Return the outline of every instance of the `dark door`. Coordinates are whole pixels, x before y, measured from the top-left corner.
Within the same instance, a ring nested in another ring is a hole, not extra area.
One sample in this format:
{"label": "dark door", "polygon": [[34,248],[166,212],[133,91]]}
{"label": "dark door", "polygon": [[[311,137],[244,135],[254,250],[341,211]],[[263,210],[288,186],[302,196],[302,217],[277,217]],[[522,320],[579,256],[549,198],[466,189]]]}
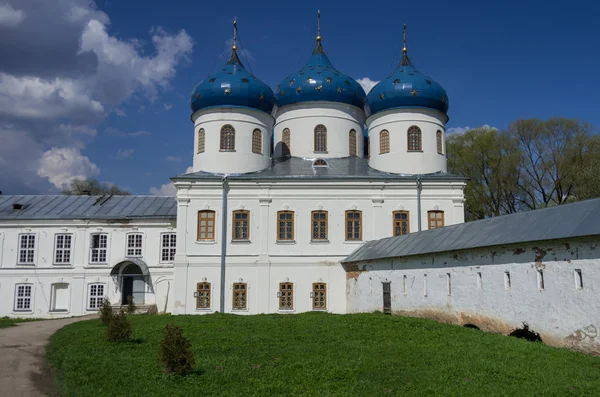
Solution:
{"label": "dark door", "polygon": [[124,305],[128,304],[128,297],[133,295],[133,285],[134,277],[126,276],[124,277],[123,278],[122,299],[122,304]]}
{"label": "dark door", "polygon": [[391,314],[391,293],[390,282],[384,282],[382,283],[383,287],[383,310],[384,314]]}

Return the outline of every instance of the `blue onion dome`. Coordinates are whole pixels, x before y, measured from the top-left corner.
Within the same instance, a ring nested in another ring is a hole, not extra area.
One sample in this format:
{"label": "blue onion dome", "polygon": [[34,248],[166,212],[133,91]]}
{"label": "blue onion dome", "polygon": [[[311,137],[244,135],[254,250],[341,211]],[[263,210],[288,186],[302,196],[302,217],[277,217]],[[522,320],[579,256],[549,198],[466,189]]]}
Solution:
{"label": "blue onion dome", "polygon": [[341,103],[355,106],[363,109],[366,95],[361,85],[352,78],[340,72],[334,67],[325,53],[321,43],[321,37],[317,35],[317,43],[310,58],[303,68],[284,79],[275,89],[275,97],[278,107],[305,102],[318,101],[325,101]]}
{"label": "blue onion dome", "polygon": [[273,92],[271,88],[246,70],[240,60],[237,54],[237,48],[234,43],[232,54],[225,66],[218,72],[209,76],[197,85],[193,91],[191,97],[191,106],[192,114],[198,110],[214,107],[228,108],[231,107],[243,107],[261,110],[269,114],[271,114],[275,104],[275,100]]}
{"label": "blue onion dome", "polygon": [[388,77],[373,87],[367,96],[365,110],[367,117],[380,111],[397,108],[427,108],[437,110],[447,115],[448,107],[448,97],[443,87],[435,81],[417,70],[408,56],[406,47],[404,47],[402,59],[396,70]]}

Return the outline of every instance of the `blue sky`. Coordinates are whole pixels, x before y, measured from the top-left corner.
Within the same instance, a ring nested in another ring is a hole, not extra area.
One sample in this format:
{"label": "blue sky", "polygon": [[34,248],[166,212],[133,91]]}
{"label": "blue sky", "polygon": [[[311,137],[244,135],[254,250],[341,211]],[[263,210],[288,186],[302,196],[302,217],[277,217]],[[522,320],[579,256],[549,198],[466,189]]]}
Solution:
{"label": "blue sky", "polygon": [[595,47],[600,34],[600,5],[589,2],[408,2],[386,1],[356,2],[322,2],[243,1],[215,2],[147,0],[141,8],[138,1],[97,1],[95,7],[86,0],[56,0],[59,6],[40,11],[40,3],[33,0],[0,0],[0,48],[2,52],[15,51],[0,61],[0,135],[9,143],[0,148],[0,188],[5,194],[54,192],[73,176],[92,176],[118,185],[138,194],[169,192],[169,177],[185,171],[191,164],[193,137],[188,98],[195,85],[227,60],[233,18],[237,18],[243,62],[258,77],[274,88],[284,77],[303,66],[314,45],[317,9],[321,9],[323,45],[334,66],[356,79],[381,80],[391,73],[400,58],[402,23],[408,24],[408,52],[417,68],[442,84],[450,98],[448,129],[474,127],[486,124],[502,129],[515,119],[558,116],[581,119],[599,127],[600,52]]}

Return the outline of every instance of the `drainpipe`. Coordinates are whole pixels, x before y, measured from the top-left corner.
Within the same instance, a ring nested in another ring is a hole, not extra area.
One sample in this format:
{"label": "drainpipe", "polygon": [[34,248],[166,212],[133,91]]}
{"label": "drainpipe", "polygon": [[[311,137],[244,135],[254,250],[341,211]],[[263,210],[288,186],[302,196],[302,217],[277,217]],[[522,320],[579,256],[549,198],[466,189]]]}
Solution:
{"label": "drainpipe", "polygon": [[227,235],[227,195],[229,187],[227,179],[227,175],[225,175],[222,180],[223,187],[222,198],[222,215],[221,213],[222,220],[222,224],[221,229],[222,233],[221,240],[221,267],[220,290],[220,312],[224,314],[225,308],[225,281],[226,259]]}
{"label": "drainpipe", "polygon": [[418,224],[418,232],[422,231],[422,224],[421,203],[421,196],[422,186],[421,175],[417,175],[416,179],[417,189],[417,204]]}

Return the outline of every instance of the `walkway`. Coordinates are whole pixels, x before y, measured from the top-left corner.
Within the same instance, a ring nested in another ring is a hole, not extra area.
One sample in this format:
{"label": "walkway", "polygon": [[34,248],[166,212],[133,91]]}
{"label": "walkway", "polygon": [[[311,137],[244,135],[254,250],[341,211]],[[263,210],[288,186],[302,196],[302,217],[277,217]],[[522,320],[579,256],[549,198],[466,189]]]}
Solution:
{"label": "walkway", "polygon": [[54,390],[54,383],[45,360],[45,348],[51,335],[64,326],[72,323],[97,317],[96,315],[80,317],[20,323],[12,327],[0,328],[0,396],[20,397],[25,396],[43,396],[52,395]]}

